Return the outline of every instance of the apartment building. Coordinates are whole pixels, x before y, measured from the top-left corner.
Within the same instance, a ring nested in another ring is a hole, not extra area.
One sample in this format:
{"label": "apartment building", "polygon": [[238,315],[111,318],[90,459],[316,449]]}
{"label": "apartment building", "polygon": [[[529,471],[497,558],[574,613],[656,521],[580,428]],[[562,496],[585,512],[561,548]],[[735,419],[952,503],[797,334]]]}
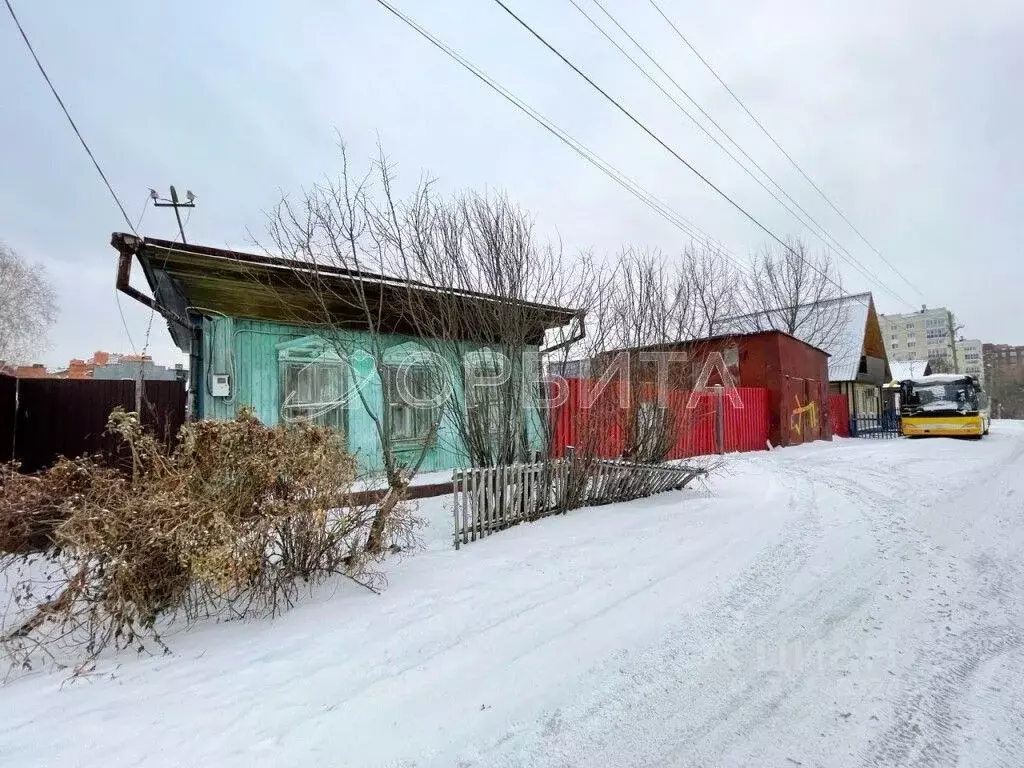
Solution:
{"label": "apartment building", "polygon": [[987,390],[991,396],[993,416],[1003,418],[1024,419],[1024,345],[992,344],[986,342],[983,346],[983,360],[988,382]]}
{"label": "apartment building", "polygon": [[961,339],[956,342],[957,364],[957,371],[975,376],[978,380],[983,390],[985,389],[985,376],[983,346],[981,340],[973,340]]}
{"label": "apartment building", "polygon": [[940,307],[930,309],[924,304],[921,310],[915,313],[878,315],[888,358],[895,361],[928,360],[935,372],[956,372],[958,368],[955,340],[954,316],[948,309]]}

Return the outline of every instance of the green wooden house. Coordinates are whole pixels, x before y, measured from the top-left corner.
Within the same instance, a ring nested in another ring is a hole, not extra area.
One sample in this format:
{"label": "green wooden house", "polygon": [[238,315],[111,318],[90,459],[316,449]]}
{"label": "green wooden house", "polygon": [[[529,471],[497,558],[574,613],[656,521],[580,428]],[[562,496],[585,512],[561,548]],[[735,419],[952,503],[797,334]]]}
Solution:
{"label": "green wooden house", "polygon": [[[230,419],[243,407],[250,407],[266,425],[301,418],[340,429],[363,470],[382,469],[382,428],[399,460],[422,456],[421,472],[463,467],[470,461],[459,419],[468,408],[463,372],[474,366],[490,372],[498,349],[510,353],[510,340],[475,332],[472,317],[494,310],[495,297],[374,275],[217,248],[114,233],[112,243],[119,253],[117,289],[163,314],[175,344],[189,355],[189,409],[192,418]],[[524,406],[513,431],[525,452],[540,447],[542,436],[538,361],[546,331],[571,324],[580,313],[547,305],[516,302],[519,330],[513,366],[524,387]],[[449,329],[443,339],[425,336],[423,323],[410,315],[410,306],[439,318],[455,318],[456,322],[426,325]],[[130,286],[133,260],[140,264],[153,298]],[[447,397],[436,397],[447,384]]]}

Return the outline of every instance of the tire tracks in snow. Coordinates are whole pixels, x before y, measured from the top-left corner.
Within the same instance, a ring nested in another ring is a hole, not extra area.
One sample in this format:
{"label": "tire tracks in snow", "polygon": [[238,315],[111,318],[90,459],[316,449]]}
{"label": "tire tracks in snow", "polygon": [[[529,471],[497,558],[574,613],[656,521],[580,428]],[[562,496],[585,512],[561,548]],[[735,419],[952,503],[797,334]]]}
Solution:
{"label": "tire tracks in snow", "polygon": [[[893,484],[893,467],[829,465],[827,473],[798,459],[778,462],[789,486],[793,517],[781,537],[735,579],[731,588],[684,628],[668,636],[659,647],[629,654],[620,672],[621,684],[595,692],[586,703],[553,712],[538,733],[509,733],[482,764],[547,766],[579,765],[584,756],[599,756],[606,765],[772,765],[798,759],[804,765],[955,766],[964,722],[960,704],[982,665],[1022,645],[1020,625],[987,615],[977,607],[1013,604],[1019,596],[1004,591],[1020,581],[1006,571],[1008,563],[982,558],[976,565],[982,592],[972,596],[957,547],[933,535],[928,522],[939,502],[962,524],[966,516],[959,506],[984,479],[978,471],[953,472],[922,492],[920,477],[939,463],[926,458],[919,461],[914,482]],[[853,554],[823,573],[802,573],[820,542],[826,525],[841,525],[831,536],[868,537]],[[877,660],[866,651],[831,657],[838,644],[888,636],[896,644]],[[1016,444],[986,474],[990,476],[1016,473],[1024,444]],[[778,670],[766,664],[766,648],[800,649],[804,656]],[[821,739],[802,744],[791,718],[811,701],[819,706],[803,735]],[[836,522],[822,519],[821,507],[831,501],[837,510],[854,500],[857,513]],[[530,759],[496,760],[510,743],[523,742]],[[951,631],[952,617],[972,611],[983,621]],[[815,581],[811,589],[789,591],[798,575]],[[877,680],[863,674],[868,664],[881,665]],[[846,719],[854,711],[864,721],[852,729]],[[844,683],[849,689],[846,696],[828,694]],[[777,737],[776,726],[786,733],[789,741]],[[884,711],[895,701],[890,718]]]}
{"label": "tire tracks in snow", "polygon": [[[771,711],[785,692],[778,689],[779,677],[769,672],[748,676],[743,671],[766,645],[757,639],[734,647],[720,641],[752,633],[754,628],[771,625],[771,607],[780,599],[790,579],[802,569],[823,535],[813,485],[807,487],[801,477],[786,476],[792,518],[784,526],[778,540],[762,552],[739,576],[728,590],[655,647],[627,654],[625,663],[615,662],[619,684],[598,687],[585,702],[549,713],[539,723],[515,729],[492,744],[492,748],[459,765],[580,765],[580,754],[602,755],[605,764],[638,765],[661,761],[660,749],[650,750],[672,732],[677,742],[705,738],[756,699],[765,711]],[[730,680],[746,681],[724,696],[703,682],[694,669],[715,669],[720,687],[728,689]],[[529,761],[521,762],[518,757],[504,763],[500,755],[508,744],[531,742]],[[686,705],[686,710],[664,710],[661,717],[651,717],[649,703],[667,699]],[[608,678],[609,664],[592,675],[599,680]],[[623,724],[629,723],[631,732],[625,744],[621,738]]]}
{"label": "tire tracks in snow", "polygon": [[[921,647],[905,686],[908,690],[896,704],[894,722],[867,746],[862,758],[862,766],[912,766],[916,768],[939,768],[961,764],[965,733],[973,719],[988,714],[995,692],[986,688],[976,691],[971,712],[964,707],[982,668],[1005,654],[1016,654],[1024,645],[1024,593],[1020,558],[996,556],[986,549],[973,553],[961,546],[948,552],[946,556],[966,572],[955,582],[956,594],[941,590],[942,602],[929,598],[942,621],[935,625],[933,635]],[[1020,484],[1021,460],[1024,455],[1024,442],[1018,442],[984,482],[963,486],[947,496],[937,509],[921,511],[944,516],[943,520],[961,517],[953,513],[974,492],[972,508],[983,512],[979,518],[965,521],[963,531],[943,531],[954,540],[960,538],[969,545],[982,541],[992,548],[1011,527],[1000,517],[1007,484],[1012,496]],[[1022,741],[1019,734],[1007,744],[995,748],[1003,753],[997,760],[1003,765],[1020,765]],[[1023,516],[1018,508],[1017,532]]]}

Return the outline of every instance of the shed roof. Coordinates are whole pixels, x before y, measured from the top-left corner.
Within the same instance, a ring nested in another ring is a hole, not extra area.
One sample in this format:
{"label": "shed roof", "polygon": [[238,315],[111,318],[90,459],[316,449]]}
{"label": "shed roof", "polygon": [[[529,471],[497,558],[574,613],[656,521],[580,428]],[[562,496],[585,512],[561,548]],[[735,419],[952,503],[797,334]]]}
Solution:
{"label": "shed roof", "polygon": [[732,333],[728,332],[720,332],[712,336],[664,343],[647,345],[625,349],[614,349],[601,353],[606,354],[623,351],[639,352],[677,349],[682,347],[699,345],[761,336],[774,335],[781,336],[820,352],[828,356],[829,354],[826,350],[785,331],[772,328],[761,330],[756,330]]}
{"label": "shed roof", "polygon": [[[872,297],[870,291],[797,306],[797,327],[792,335],[807,343],[824,323],[832,326],[824,339],[816,340],[819,347],[829,355],[828,367],[830,381],[848,381],[856,379],[862,353]],[[740,333],[751,330],[763,330],[783,326],[794,308],[790,307],[725,318],[717,322],[713,328],[716,333]],[[826,323],[825,313],[834,313]]]}
{"label": "shed roof", "polygon": [[[538,303],[505,299],[486,294],[450,288],[378,274],[199,245],[114,233],[111,242],[129,268],[132,255],[138,259],[157,304],[166,316],[186,321],[190,312],[300,324],[324,322],[325,313],[318,301],[324,299],[332,323],[355,328],[365,325],[364,303],[380,309],[379,326],[388,332],[416,335],[418,327],[408,313],[410,292],[415,294],[418,309],[429,308],[443,316],[464,318],[465,337],[475,339],[472,318],[482,312],[494,311],[512,304],[519,310],[520,320],[529,324],[527,335],[540,343],[546,330],[563,326],[582,314],[576,310]],[[179,348],[187,352],[191,341],[187,322],[168,322],[172,337]],[[309,288],[311,279],[326,288],[319,297]]]}

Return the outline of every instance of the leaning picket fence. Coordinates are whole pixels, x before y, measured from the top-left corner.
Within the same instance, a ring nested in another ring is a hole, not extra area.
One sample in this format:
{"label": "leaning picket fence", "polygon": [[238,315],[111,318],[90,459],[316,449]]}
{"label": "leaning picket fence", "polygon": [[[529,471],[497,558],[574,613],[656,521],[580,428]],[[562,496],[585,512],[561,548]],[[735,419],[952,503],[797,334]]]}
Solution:
{"label": "leaning picket fence", "polygon": [[456,548],[525,521],[531,521],[577,508],[630,500],[684,487],[708,470],[692,465],[641,464],[625,461],[573,457],[571,453],[567,457],[546,462],[457,470],[453,473],[454,542]]}

